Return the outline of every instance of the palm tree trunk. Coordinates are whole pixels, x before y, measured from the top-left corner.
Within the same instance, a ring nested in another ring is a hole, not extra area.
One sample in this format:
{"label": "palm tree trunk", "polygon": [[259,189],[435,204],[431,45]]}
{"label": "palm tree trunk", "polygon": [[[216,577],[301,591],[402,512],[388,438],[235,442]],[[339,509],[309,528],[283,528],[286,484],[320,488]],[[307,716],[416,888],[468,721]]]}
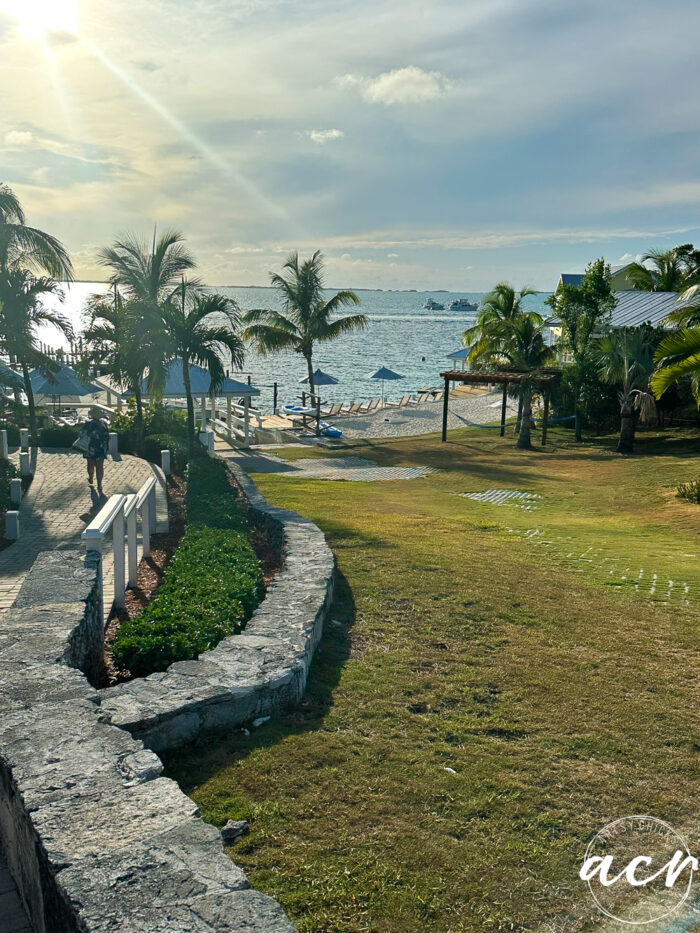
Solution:
{"label": "palm tree trunk", "polygon": [[38,444],[37,420],[36,415],[35,401],[27,364],[23,362],[21,364],[25,386],[29,411],[30,443],[35,446]]}
{"label": "palm tree trunk", "polygon": [[516,436],[519,436],[521,427],[523,410],[523,394],[522,389],[519,389],[519,396],[518,409],[515,428],[515,432]]}
{"label": "palm tree trunk", "polygon": [[532,408],[532,390],[528,388],[524,390],[523,396],[521,399],[521,416],[520,429],[518,435],[517,447],[521,449],[532,449],[531,438]]}
{"label": "palm tree trunk", "polygon": [[575,442],[582,442],[582,413],[577,401],[575,405]]}
{"label": "palm tree trunk", "polygon": [[315,395],[315,388],[313,372],[312,354],[310,350],[304,354],[307,362],[309,385],[309,390],[313,397]]}
{"label": "palm tree trunk", "polygon": [[621,408],[621,423],[619,441],[616,449],[618,453],[631,454],[634,452],[634,438],[635,434],[634,425],[634,415],[632,410],[626,403]]}
{"label": "palm tree trunk", "polygon": [[185,388],[187,407],[188,450],[191,457],[194,453],[195,437],[195,424],[194,405],[192,395],[189,368],[189,361],[187,357],[183,355],[182,363],[183,367],[183,380]]}

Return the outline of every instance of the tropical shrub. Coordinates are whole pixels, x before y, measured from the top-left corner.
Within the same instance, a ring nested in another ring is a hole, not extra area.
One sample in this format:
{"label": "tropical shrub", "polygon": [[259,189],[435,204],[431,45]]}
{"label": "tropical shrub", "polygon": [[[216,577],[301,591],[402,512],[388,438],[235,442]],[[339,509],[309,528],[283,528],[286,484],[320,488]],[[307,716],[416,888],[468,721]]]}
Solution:
{"label": "tropical shrub", "polygon": [[677,487],[677,495],[678,497],[700,505],[700,479],[682,484]]}
{"label": "tropical shrub", "polygon": [[168,449],[171,453],[171,469],[173,473],[182,474],[187,466],[189,455],[187,442],[182,438],[167,433],[147,435],[144,439],[142,455],[145,459],[160,465],[161,461],[161,450]]}
{"label": "tropical shrub", "polygon": [[20,473],[16,466],[9,460],[0,459],[0,509],[6,511],[10,505],[10,480],[19,477]]}
{"label": "tropical shrub", "polygon": [[63,427],[58,426],[42,428],[39,432],[39,445],[45,447],[66,448],[70,448],[79,435],[79,431],[72,427]]}
{"label": "tropical shrub", "polygon": [[[177,438],[187,439],[187,431],[186,414],[180,411],[167,408],[160,403],[144,408],[143,414],[144,430],[144,435],[167,435]],[[137,414],[135,401],[130,399],[125,410],[117,413],[111,421],[111,430],[117,432],[119,439],[119,450],[124,453],[132,454],[137,453]],[[151,458],[143,452],[147,459]],[[160,455],[158,452],[158,463]]]}
{"label": "tropical shrub", "polygon": [[225,463],[209,457],[197,457],[188,465],[187,524],[185,532],[152,602],[134,618],[122,624],[113,643],[113,658],[119,668],[129,670],[133,676],[143,676],[165,669],[175,661],[195,659],[199,654],[214,647],[224,638],[240,632],[257,605],[262,594],[263,582],[260,565],[248,537],[247,524],[228,479]]}
{"label": "tropical shrub", "polygon": [[8,446],[19,446],[20,438],[19,428],[18,425],[12,422],[4,421],[0,421],[0,430],[6,430],[7,432]]}

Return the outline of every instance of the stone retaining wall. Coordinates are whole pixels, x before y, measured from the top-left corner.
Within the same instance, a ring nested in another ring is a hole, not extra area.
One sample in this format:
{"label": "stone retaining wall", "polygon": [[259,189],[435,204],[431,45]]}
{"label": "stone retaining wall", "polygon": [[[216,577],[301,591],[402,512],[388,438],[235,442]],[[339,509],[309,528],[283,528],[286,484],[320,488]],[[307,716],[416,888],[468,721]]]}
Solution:
{"label": "stone retaining wall", "polygon": [[162,763],[153,751],[186,742],[202,730],[237,724],[299,699],[330,602],[334,562],[319,528],[295,514],[268,506],[247,477],[235,473],[251,504],[251,518],[283,542],[285,563],[245,631],[191,662],[173,665],[167,672],[102,692],[87,683],[100,668],[102,631],[98,612],[100,569],[77,552],[42,553],[26,579],[15,606],[0,621],[0,840],[36,933],[220,933],[294,933],[283,911],[274,900],[251,889],[244,873],[226,857],[218,830],[202,821],[194,803],[169,779],[162,777]]}

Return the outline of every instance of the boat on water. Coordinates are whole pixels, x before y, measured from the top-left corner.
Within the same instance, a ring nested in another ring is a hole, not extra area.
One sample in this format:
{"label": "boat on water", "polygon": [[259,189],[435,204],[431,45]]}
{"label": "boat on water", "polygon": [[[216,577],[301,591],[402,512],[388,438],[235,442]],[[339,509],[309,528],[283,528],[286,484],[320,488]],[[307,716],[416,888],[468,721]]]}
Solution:
{"label": "boat on water", "polygon": [[424,309],[437,311],[440,310],[444,310],[444,305],[432,299],[428,299],[424,305]]}
{"label": "boat on water", "polygon": [[459,298],[453,300],[450,305],[450,310],[474,312],[478,310],[478,304],[471,302],[466,298]]}
{"label": "boat on water", "polygon": [[450,305],[450,310],[457,311],[461,311],[474,312],[478,310],[478,304],[473,302],[466,298],[457,298],[452,301]]}

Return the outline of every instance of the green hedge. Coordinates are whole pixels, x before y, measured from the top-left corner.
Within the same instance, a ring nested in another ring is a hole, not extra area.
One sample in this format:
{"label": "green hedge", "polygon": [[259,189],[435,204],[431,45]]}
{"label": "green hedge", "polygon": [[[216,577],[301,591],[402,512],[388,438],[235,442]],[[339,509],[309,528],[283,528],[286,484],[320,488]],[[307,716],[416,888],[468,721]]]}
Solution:
{"label": "green hedge", "polygon": [[42,428],[39,432],[39,442],[40,446],[60,448],[70,448],[79,435],[78,429],[71,427],[60,427],[48,427]]}
{"label": "green hedge", "polygon": [[10,480],[20,476],[20,472],[14,464],[8,460],[0,459],[0,509],[7,511],[10,506]]}
{"label": "green hedge", "polygon": [[249,541],[246,521],[228,480],[225,463],[209,457],[194,459],[189,465],[187,499],[188,520],[185,532],[153,600],[137,617],[122,624],[113,642],[113,659],[119,668],[129,670],[133,676],[143,676],[166,669],[174,661],[194,659],[201,653],[214,647],[221,640],[240,631],[256,607],[262,594],[263,583],[260,565]]}
{"label": "green hedge", "polygon": [[171,453],[171,468],[174,473],[183,474],[189,460],[187,441],[179,437],[168,434],[152,434],[144,438],[143,453],[144,458],[159,465],[161,464],[161,450],[168,449]]}
{"label": "green hedge", "polygon": [[4,421],[0,421],[0,430],[7,430],[8,446],[19,446],[20,438],[19,428],[15,423]]}

